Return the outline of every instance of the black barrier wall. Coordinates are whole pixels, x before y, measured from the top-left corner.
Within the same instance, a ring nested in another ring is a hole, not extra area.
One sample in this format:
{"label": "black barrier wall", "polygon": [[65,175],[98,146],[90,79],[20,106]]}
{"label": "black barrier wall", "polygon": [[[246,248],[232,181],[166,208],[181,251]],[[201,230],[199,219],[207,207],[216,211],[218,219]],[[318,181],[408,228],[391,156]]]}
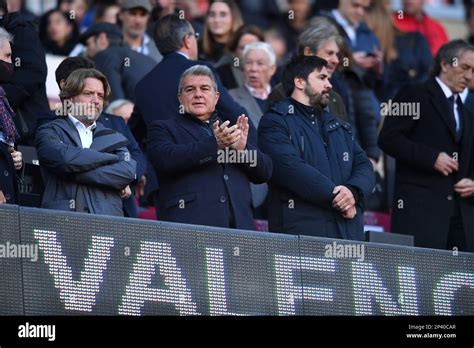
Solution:
{"label": "black barrier wall", "polygon": [[38,256],[2,260],[2,281],[0,287],[2,298],[1,314],[52,315],[330,315],[474,315],[474,255],[427,249],[399,247],[370,243],[353,243],[349,241],[255,232],[80,214],[10,206],[0,208],[2,244],[12,241],[38,250]]}

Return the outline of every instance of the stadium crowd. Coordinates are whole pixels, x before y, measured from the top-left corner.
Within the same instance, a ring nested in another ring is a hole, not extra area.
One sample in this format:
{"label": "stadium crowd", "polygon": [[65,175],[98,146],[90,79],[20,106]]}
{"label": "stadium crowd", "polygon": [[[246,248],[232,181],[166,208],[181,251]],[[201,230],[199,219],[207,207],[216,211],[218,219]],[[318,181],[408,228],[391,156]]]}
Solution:
{"label": "stadium crowd", "polygon": [[[22,184],[27,166],[21,149],[34,148],[41,170],[39,207],[50,209],[131,217],[152,216],[158,220],[243,229],[259,229],[266,220],[270,231],[357,240],[364,240],[364,210],[391,214],[391,232],[414,235],[416,246],[474,252],[474,45],[474,1],[464,1],[469,38],[450,41],[443,26],[424,11],[424,0],[401,0],[402,10],[393,11],[389,0],[69,0],[43,1],[51,6],[39,16],[27,9],[26,0],[0,0],[0,203],[30,205]],[[59,91],[57,106],[46,94],[46,77],[53,72]],[[48,71],[46,55],[59,56],[61,61],[54,72]]]}

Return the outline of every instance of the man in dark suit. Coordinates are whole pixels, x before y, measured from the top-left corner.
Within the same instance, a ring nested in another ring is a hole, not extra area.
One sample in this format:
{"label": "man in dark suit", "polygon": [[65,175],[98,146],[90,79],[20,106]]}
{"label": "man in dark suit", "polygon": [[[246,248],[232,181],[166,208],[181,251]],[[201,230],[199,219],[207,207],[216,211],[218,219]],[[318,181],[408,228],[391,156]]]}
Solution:
{"label": "man in dark suit", "polygon": [[454,40],[441,47],[436,56],[432,79],[422,84],[408,87],[401,90],[391,105],[383,106],[386,117],[379,138],[379,145],[383,150],[396,159],[396,174],[392,221],[392,232],[414,235],[416,246],[465,251],[474,251],[474,127],[474,115],[463,105],[459,94],[466,88],[473,76],[474,66],[474,47],[462,40]]}
{"label": "man in dark suit", "polygon": [[[176,94],[180,77],[185,70],[194,65],[208,64],[196,61],[198,56],[197,35],[189,22],[183,19],[178,15],[174,14],[165,16],[158,21],[155,27],[155,41],[159,50],[164,56],[162,61],[138,83],[135,91],[136,99],[134,111],[129,123],[137,139],[146,139],[146,127],[156,120],[162,120],[176,117],[180,111],[180,104]],[[233,100],[221,83],[218,77],[215,77],[220,95],[216,108],[221,118],[235,124],[238,116],[247,112]],[[155,207],[159,208],[157,197],[158,183],[152,170],[152,166],[148,166],[148,175],[147,192],[154,195]],[[249,142],[256,144],[256,129],[250,124]]]}
{"label": "man in dark suit", "polygon": [[104,74],[109,82],[112,92],[111,101],[119,99],[127,99],[135,102],[135,92],[136,84],[148,73],[155,67],[156,63],[153,59],[145,55],[132,50],[130,47],[123,45],[123,39],[121,30],[117,25],[109,23],[98,23],[93,25],[84,33],[80,36],[80,42],[87,46],[87,57],[94,61],[96,68]]}
{"label": "man in dark suit", "polygon": [[155,168],[161,185],[159,195],[161,218],[167,221],[254,230],[252,200],[249,182],[257,184],[263,183],[270,179],[272,168],[271,159],[247,141],[249,130],[249,121],[245,115],[241,115],[234,126],[229,126],[229,121],[222,122],[215,110],[216,105],[220,96],[215,78],[210,68],[203,65],[195,65],[185,71],[181,78],[178,90],[179,100],[184,109],[182,114],[178,113],[173,119],[154,121],[149,128],[148,145],[148,157]]}

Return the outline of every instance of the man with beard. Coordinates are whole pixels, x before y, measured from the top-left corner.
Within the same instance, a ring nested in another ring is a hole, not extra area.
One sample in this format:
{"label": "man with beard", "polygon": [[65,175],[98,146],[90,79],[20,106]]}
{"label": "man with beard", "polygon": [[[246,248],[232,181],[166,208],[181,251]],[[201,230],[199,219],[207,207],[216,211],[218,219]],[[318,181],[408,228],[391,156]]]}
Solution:
{"label": "man with beard", "polygon": [[41,207],[51,209],[119,216],[123,216],[122,197],[129,194],[125,189],[136,177],[136,164],[126,147],[129,141],[121,134],[97,122],[105,102],[110,95],[110,87],[104,75],[95,69],[78,69],[71,73],[61,89],[60,98],[64,105],[65,116],[45,124],[39,128],[36,137],[36,147],[45,183],[45,188]]}
{"label": "man with beard", "polygon": [[296,56],[285,68],[283,75],[284,89],[292,91],[291,96],[277,103],[261,119],[258,131],[259,146],[261,150],[272,157],[274,168],[270,184],[269,231],[358,240],[363,240],[363,203],[374,187],[375,179],[371,163],[352,135],[351,126],[326,111],[325,107],[329,101],[329,92],[332,86],[328,80],[327,63],[324,59],[314,56]]}

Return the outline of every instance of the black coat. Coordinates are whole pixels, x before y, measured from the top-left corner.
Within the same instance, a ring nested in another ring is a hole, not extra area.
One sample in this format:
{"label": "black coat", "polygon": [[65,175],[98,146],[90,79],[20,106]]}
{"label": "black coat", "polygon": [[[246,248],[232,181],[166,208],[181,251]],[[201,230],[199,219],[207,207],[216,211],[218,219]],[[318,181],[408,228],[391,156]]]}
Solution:
{"label": "black coat", "polygon": [[16,173],[12,157],[8,150],[9,146],[1,141],[0,143],[0,189],[5,197],[7,202],[11,204],[16,204],[18,199],[18,187],[16,179]]}
{"label": "black coat", "polygon": [[[363,240],[363,201],[372,191],[375,181],[373,167],[365,154],[353,137],[350,125],[338,119],[326,111],[322,113],[322,136],[316,129],[314,123],[305,116],[299,114],[291,99],[287,98],[273,106],[271,110],[261,118],[258,130],[259,148],[272,158],[274,169],[270,184],[270,196],[269,225],[270,231],[326,237],[341,237],[345,239]],[[351,186],[358,191],[357,215],[352,219],[346,219],[332,207],[334,187],[339,185]]]}
{"label": "black coat", "polygon": [[3,27],[14,36],[14,41],[12,45],[12,60],[15,70],[10,82],[2,85],[6,92],[8,100],[16,115],[15,122],[18,131],[21,137],[19,143],[27,143],[32,144],[37,121],[36,117],[49,109],[45,85],[47,73],[47,68],[45,58],[45,53],[33,23],[24,20],[18,12],[8,13],[0,22]]}
{"label": "black coat", "polygon": [[111,97],[111,101],[119,99],[128,99],[135,103],[135,89],[138,82],[155,67],[156,63],[152,58],[137,52],[126,46],[112,46],[96,54],[92,60],[96,63],[96,68],[106,76],[111,88],[112,93]]}
{"label": "black coat", "polygon": [[263,183],[270,179],[272,168],[271,158],[261,152],[256,150],[256,146],[248,142],[247,149],[253,151],[257,151],[256,166],[245,163],[235,164],[219,163],[217,142],[214,136],[209,136],[201,128],[200,121],[194,116],[186,114],[177,116],[171,119],[153,122],[149,129],[147,156],[155,168],[160,182],[160,205],[161,219],[167,221],[223,227],[229,227],[229,221],[230,201],[234,214],[236,228],[254,230],[252,199],[249,182],[257,184]]}
{"label": "black coat", "polygon": [[[447,246],[450,218],[454,211],[455,199],[459,201],[468,251],[474,251],[474,197],[461,199],[454,191],[454,184],[463,178],[474,178],[474,150],[473,146],[474,116],[463,106],[463,131],[461,143],[458,145],[455,140],[455,128],[453,116],[444,93],[434,78],[425,83],[418,85],[408,86],[400,91],[393,102],[411,102],[420,104],[419,120],[405,116],[386,116],[379,138],[379,145],[385,152],[396,159],[396,173],[392,221],[392,232],[414,235],[417,246],[443,249]],[[452,155],[458,152],[459,171],[445,177],[433,168],[440,151]]]}

